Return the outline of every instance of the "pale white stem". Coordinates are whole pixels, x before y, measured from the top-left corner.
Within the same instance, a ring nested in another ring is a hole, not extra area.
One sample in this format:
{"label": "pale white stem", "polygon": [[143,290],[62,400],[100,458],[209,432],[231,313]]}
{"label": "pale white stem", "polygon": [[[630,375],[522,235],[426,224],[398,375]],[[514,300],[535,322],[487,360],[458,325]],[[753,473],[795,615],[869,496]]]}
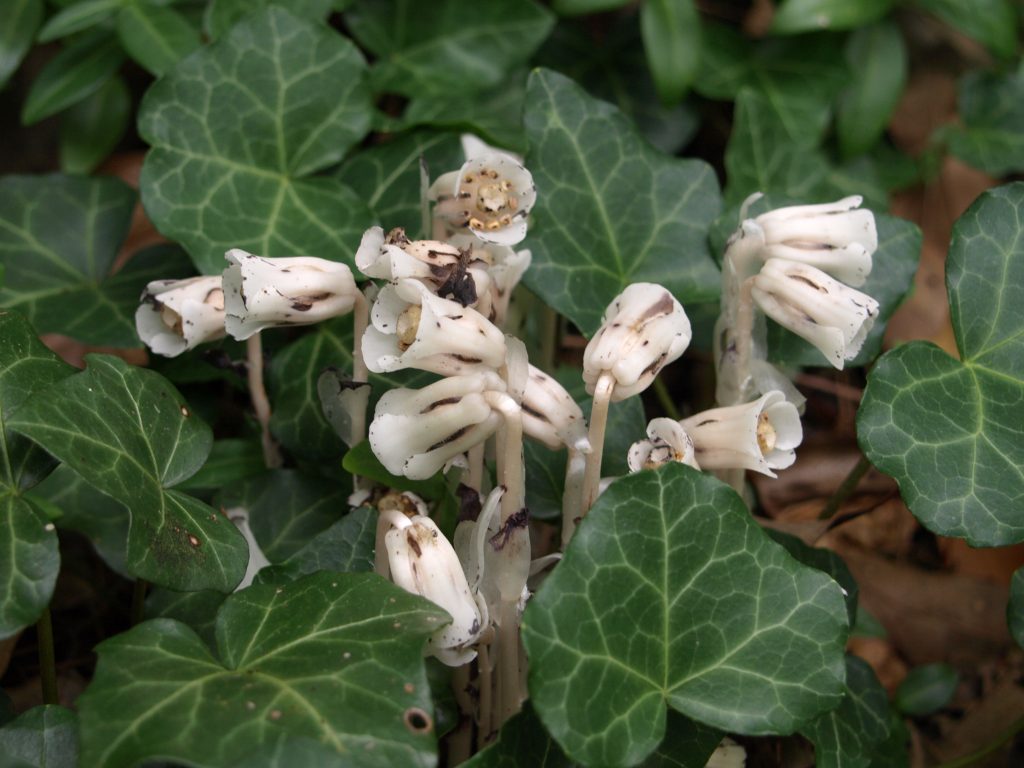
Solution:
{"label": "pale white stem", "polygon": [[498,665],[498,683],[497,687],[499,696],[495,727],[496,732],[509,719],[517,713],[521,706],[522,698],[520,690],[519,655],[519,628],[517,602],[503,600],[501,604],[498,643],[499,654]]}
{"label": "pale white stem", "polygon": [[481,441],[468,450],[468,469],[466,473],[464,482],[468,487],[480,492],[482,487],[483,471],[486,442]]}
{"label": "pale white stem", "polygon": [[563,551],[568,545],[574,532],[580,513],[587,461],[585,456],[582,452],[570,447],[567,454],[566,474],[562,505],[562,542],[561,547]]}
{"label": "pale white stem", "polygon": [[[369,323],[369,304],[362,292],[358,292],[354,307],[353,317],[354,323],[354,332],[352,353],[353,357],[353,381],[361,383],[368,382],[368,370],[365,364],[362,351],[362,338]],[[352,446],[357,445],[366,438],[366,410],[352,409],[357,412],[351,413],[352,425]]]}
{"label": "pale white stem", "polygon": [[[739,386],[740,399],[736,402],[742,402],[747,400],[750,393],[751,367],[755,315],[755,309],[751,291],[753,281],[752,277],[744,280],[739,289],[738,302],[734,332],[736,343],[736,358],[734,375]],[[719,405],[732,405],[737,403],[719,403]]]}
{"label": "pale white stem", "polygon": [[506,489],[501,501],[501,524],[504,525],[509,518],[524,506],[525,486],[523,472],[522,443],[523,439],[521,407],[505,393],[490,390],[484,394],[488,401],[504,418],[504,425],[500,432],[498,463],[499,481]]}
{"label": "pale white stem", "polygon": [[247,353],[247,376],[251,402],[257,419],[261,427],[261,440],[265,465],[272,469],[282,466],[283,460],[278,447],[271,434],[269,426],[271,415],[271,408],[265,387],[263,373],[263,357],[261,337],[259,332],[248,338],[246,343]]}
{"label": "pale white stem", "polygon": [[469,759],[472,753],[473,717],[473,703],[468,691],[470,680],[470,662],[455,669],[452,676],[452,690],[462,716],[455,730],[448,739],[449,761],[451,765],[457,765]]}
{"label": "pale white stem", "polygon": [[487,743],[496,731],[493,721],[494,712],[493,707],[493,687],[494,683],[492,673],[489,644],[493,638],[493,629],[491,629],[492,637],[486,639],[482,638],[478,650],[478,657],[477,661],[479,673],[478,683],[479,693],[479,700],[478,723],[480,731],[480,743]]}
{"label": "pale white stem", "polygon": [[610,401],[615,385],[615,379],[611,372],[606,371],[601,374],[595,386],[590,420],[589,437],[591,452],[587,458],[582,499],[579,517],[584,517],[598,497],[606,426]]}
{"label": "pale white stem", "polygon": [[421,228],[422,236],[426,238],[431,231],[431,216],[430,187],[429,170],[425,158],[421,155],[419,161],[420,180]]}

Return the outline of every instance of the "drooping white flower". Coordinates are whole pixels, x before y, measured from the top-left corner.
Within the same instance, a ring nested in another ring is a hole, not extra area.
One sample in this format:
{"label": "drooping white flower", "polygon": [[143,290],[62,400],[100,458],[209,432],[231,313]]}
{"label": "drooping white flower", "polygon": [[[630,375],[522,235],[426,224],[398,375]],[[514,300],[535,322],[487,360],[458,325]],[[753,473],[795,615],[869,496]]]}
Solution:
{"label": "drooping white flower", "polygon": [[485,242],[511,246],[523,241],[527,230],[527,217],[536,199],[536,190],[530,171],[504,152],[483,155],[467,160],[460,170],[442,175],[430,188],[430,199],[435,201],[434,216],[441,219],[453,230],[467,229]]}
{"label": "drooping white flower", "polygon": [[874,323],[879,311],[879,303],[866,294],[844,285],[818,269],[801,263],[780,259],[770,259],[753,280],[751,294],[755,302],[766,315],[817,347],[834,367],[842,369],[845,361],[856,357]]}
{"label": "drooping white flower", "polygon": [[230,265],[223,273],[227,332],[236,340],[243,340],[268,327],[313,324],[351,312],[359,294],[350,269],[344,264],[313,257],[265,258],[236,248],[228,251],[225,256]]}
{"label": "drooping white flower", "polygon": [[796,406],[786,401],[784,394],[776,390],[765,394],[757,400],[739,405],[716,408],[699,413],[680,422],[681,426],[693,441],[696,459],[702,469],[749,469],[775,478],[773,470],[788,468],[795,460],[795,449],[802,440],[802,427]]}
{"label": "drooping white flower", "polygon": [[689,344],[692,335],[690,323],[683,308],[667,289],[659,285],[648,283],[635,283],[628,286],[605,310],[602,325],[586,347],[583,374],[588,393],[592,394],[602,373],[610,372],[616,381],[611,400],[618,401],[639,393],[648,387],[663,367],[680,357]]}
{"label": "drooping white flower", "polygon": [[671,462],[680,462],[699,470],[700,467],[695,457],[695,448],[692,440],[679,422],[668,418],[657,418],[649,422],[647,430],[648,439],[633,443],[628,454],[627,461],[631,472],[638,472],[644,469],[653,469]]}
{"label": "drooping white flower", "polygon": [[471,590],[455,550],[433,520],[423,515],[409,517],[401,513],[385,513],[392,527],[384,536],[391,579],[395,584],[409,592],[424,597],[442,608],[451,615],[452,621],[435,632],[428,638],[426,651],[449,666],[461,666],[476,657],[475,646],[485,625],[478,601]]}
{"label": "drooping white flower", "polygon": [[242,580],[233,591],[237,592],[251,586],[257,573],[271,564],[263,552],[253,533],[249,524],[249,511],[243,507],[228,508],[225,513],[229,519],[236,527],[243,536],[248,546],[249,556],[246,571]]}
{"label": "drooping white flower", "polygon": [[504,386],[495,374],[479,373],[446,378],[418,390],[399,388],[388,391],[377,403],[374,419],[369,429],[369,441],[373,452],[390,473],[414,479],[428,479],[455,458],[491,435],[499,425],[502,417],[495,412],[486,395],[489,390],[502,391]]}
{"label": "drooping white flower", "polygon": [[554,379],[530,364],[521,404],[524,433],[553,449],[557,449],[566,446],[585,453],[590,451],[586,422],[579,406],[569,393]]}
{"label": "drooping white flower", "polygon": [[851,286],[857,287],[863,285],[872,268],[872,255],[879,245],[874,215],[870,210],[860,208],[862,196],[851,196],[829,204],[794,206],[776,209],[756,217],[754,221],[763,230],[764,244],[762,255],[764,259],[781,258],[810,265]]}
{"label": "drooping white flower", "polygon": [[142,294],[135,318],[137,332],[142,341],[156,354],[173,357],[202,343],[225,337],[225,304],[220,275],[176,280],[161,280],[150,282]]}
{"label": "drooping white flower", "polygon": [[505,336],[491,322],[473,309],[435,295],[418,280],[404,279],[393,285],[383,286],[375,301],[370,316],[371,323],[362,339],[362,353],[368,369],[374,372],[388,372],[410,367],[446,375],[498,368],[504,363],[506,352]]}
{"label": "drooping white flower", "polygon": [[529,249],[515,250],[509,246],[483,242],[470,233],[457,233],[450,238],[451,243],[461,248],[472,248],[474,263],[484,264],[489,278],[490,301],[489,306],[480,301],[490,311],[480,310],[500,326],[504,323],[508,313],[508,307],[513,292],[532,262],[532,253]]}

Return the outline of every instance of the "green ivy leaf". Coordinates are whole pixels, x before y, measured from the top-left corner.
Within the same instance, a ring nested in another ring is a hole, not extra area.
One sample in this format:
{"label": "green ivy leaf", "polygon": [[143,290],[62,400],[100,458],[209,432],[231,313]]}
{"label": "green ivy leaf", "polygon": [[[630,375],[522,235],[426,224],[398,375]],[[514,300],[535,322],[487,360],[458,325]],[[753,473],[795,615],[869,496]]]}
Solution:
{"label": "green ivy leaf", "polygon": [[293,578],[323,570],[348,573],[369,572],[374,571],[374,559],[377,512],[371,507],[363,506],[352,511],[323,531],[315,535],[285,561],[279,570]]}
{"label": "green ivy leaf", "polygon": [[268,256],[307,254],[350,263],[370,215],[363,199],[335,179],[311,175],[334,164],[368,132],[372,109],[362,56],[348,40],[320,24],[302,20],[273,5],[238,24],[219,41],[183,61],[148,90],[139,112],[139,132],[153,147],[147,154],[141,177],[142,199],[151,219],[164,235],[182,243],[202,272],[219,273],[224,267],[224,251],[235,246]]}
{"label": "green ivy leaf", "polygon": [[690,86],[699,66],[700,46],[700,18],[693,0],[647,0],[640,8],[640,20],[646,57],[662,103],[670,105],[681,100]]}
{"label": "green ivy leaf", "polygon": [[870,665],[858,657],[846,656],[846,694],[839,706],[802,727],[800,732],[813,742],[815,749],[815,765],[819,768],[868,768],[877,750],[890,735],[890,713],[887,693],[876,677]]}
{"label": "green ivy leaf", "polygon": [[203,20],[204,31],[212,39],[218,39],[236,23],[248,15],[271,4],[284,5],[296,16],[313,20],[322,21],[328,16],[335,4],[332,0],[290,0],[285,5],[278,0],[210,0],[205,9]]}
{"label": "green ivy leaf", "polygon": [[127,127],[131,113],[131,98],[126,85],[120,77],[114,76],[96,92],[74,105],[62,116],[60,126],[60,164],[63,171],[70,174],[87,174],[103,161],[119,143]]}
{"label": "green ivy leaf", "polygon": [[0,311],[0,585],[0,638],[9,637],[37,619],[50,600],[60,565],[57,538],[52,525],[38,508],[22,496],[23,492],[36,484],[52,470],[55,463],[51,457],[27,439],[7,429],[9,421],[34,393],[64,378],[73,370],[42,344],[24,318],[13,312]]}
{"label": "green ivy leaf", "polygon": [[45,705],[32,708],[0,728],[0,755],[3,755],[4,765],[53,766],[74,766],[78,764],[79,744],[77,715],[67,708],[54,705]]}
{"label": "green ivy leaf", "polygon": [[205,590],[190,592],[180,592],[160,587],[154,587],[146,597],[144,615],[146,619],[164,618],[177,620],[189,626],[208,645],[212,647],[216,645],[215,627],[217,614],[227,597],[224,593],[211,590]]}
{"label": "green ivy leaf", "polygon": [[22,125],[31,125],[70,106],[98,90],[119,69],[124,57],[116,41],[101,29],[78,38],[50,60],[33,82],[21,112]]}
{"label": "green ivy leaf", "polygon": [[845,606],[838,585],[821,572],[799,564],[763,533],[737,495],[718,481],[677,463],[653,472],[641,472],[619,480],[608,489],[580,525],[561,562],[530,601],[523,618],[523,640],[530,659],[530,693],[542,721],[571,757],[587,764],[634,765],[656,748],[665,733],[666,705],[702,723],[734,732],[754,735],[790,732],[840,702],[843,688],[843,649],[848,629]]}
{"label": "green ivy leaf", "polygon": [[154,372],[130,366],[118,358],[102,355],[87,355],[88,369],[43,390],[17,412],[9,425],[42,446],[102,492],[128,507],[131,517],[127,546],[127,567],[137,577],[183,591],[209,588],[228,592],[242,579],[248,559],[246,542],[229,521],[206,504],[171,487],[196,473],[208,454],[213,439],[209,427],[192,414],[176,389]]}
{"label": "green ivy leaf", "polygon": [[257,585],[228,597],[217,616],[215,655],[187,626],[167,618],[148,621],[101,644],[95,678],[78,702],[82,726],[82,764],[127,768],[148,759],[160,758],[202,765],[227,765],[259,752],[281,735],[307,737],[346,757],[348,763],[368,766],[433,765],[436,757],[433,733],[415,731],[404,723],[405,712],[417,707],[429,717],[432,707],[422,656],[424,637],[450,619],[445,612],[373,575],[322,572],[283,586]]}
{"label": "green ivy leaf", "polygon": [[950,127],[944,130],[950,151],[966,163],[997,177],[1024,169],[1024,71],[1018,70],[1010,73],[968,72],[958,83],[958,111],[963,127]]}
{"label": "green ivy leaf", "polygon": [[776,34],[793,34],[824,29],[838,30],[843,29],[852,29],[865,26],[887,14],[895,0],[862,0],[852,3],[845,0],[785,0],[777,8],[772,18],[771,31]]}
{"label": "green ivy leaf", "polygon": [[647,281],[661,283],[682,302],[708,300],[717,295],[719,279],[707,248],[707,229],[719,211],[718,185],[709,166],[702,161],[673,159],[654,150],[637,134],[629,119],[611,105],[594,99],[568,78],[548,70],[536,70],[529,79],[525,123],[531,149],[526,161],[539,191],[527,243],[533,251],[533,265],[525,277],[526,285],[590,336],[598,328],[603,310],[629,283]]}
{"label": "green ivy leaf", "polygon": [[179,484],[178,489],[196,493],[211,493],[231,484],[247,480],[264,473],[265,466],[262,448],[258,440],[251,439],[229,438],[215,441],[206,461],[196,474]]}
{"label": "green ivy leaf", "polygon": [[918,4],[961,32],[981,43],[996,55],[1002,58],[1010,58],[1017,49],[1017,14],[1011,0],[918,0]]}
{"label": "green ivy leaf", "polygon": [[0,6],[0,89],[4,86],[32,45],[33,39],[44,15],[43,0],[9,0]]}
{"label": "green ivy leaf", "polygon": [[930,343],[915,341],[884,354],[872,370],[858,414],[858,434],[861,448],[875,466],[898,481],[904,501],[924,526],[941,535],[962,537],[975,546],[999,546],[1024,540],[1024,441],[1021,437],[1024,414],[1024,321],[1017,309],[1024,300],[1024,183],[1015,183],[984,193],[957,222],[946,264],[946,281],[960,361]]}
{"label": "green ivy leaf", "polygon": [[52,41],[93,27],[112,17],[116,11],[124,5],[125,0],[81,0],[63,8],[49,19],[40,31],[37,39],[40,43]]}
{"label": "green ivy leaf", "polygon": [[166,73],[180,60],[199,47],[200,41],[198,32],[185,17],[173,9],[153,4],[132,2],[125,5],[117,14],[117,33],[124,50],[139,64],[152,74],[158,77]]}
{"label": "green ivy leaf", "polygon": [[[846,46],[846,56],[851,72],[851,83],[842,96],[839,104],[836,126],[840,149],[844,157],[851,158],[869,150],[882,135],[903,92],[907,77],[908,55],[901,31],[896,23],[886,20],[857,30],[850,36]],[[843,4],[849,7],[860,7],[859,4]]]}
{"label": "green ivy leaf", "polygon": [[403,227],[411,238],[426,237],[431,233],[423,233],[420,198],[420,157],[424,158],[432,179],[445,172],[459,169],[464,161],[460,140],[455,134],[423,131],[400,135],[385,143],[358,153],[344,162],[337,174],[339,179],[357,192],[366,202],[374,214],[374,220],[387,231],[395,227]]}
{"label": "green ivy leaf", "polygon": [[370,76],[375,90],[411,95],[452,91],[478,90],[498,86],[513,69],[524,64],[551,31],[555,21],[550,11],[532,0],[521,0],[515,3],[480,3],[469,14],[460,0],[437,0],[427,5],[413,0],[357,0],[346,14],[346,21],[354,37],[377,58]]}
{"label": "green ivy leaf", "polygon": [[1014,573],[1010,587],[1010,599],[1008,604],[1007,613],[1008,624],[1012,637],[1019,646],[1024,647],[1024,566]]}
{"label": "green ivy leaf", "polygon": [[571,16],[589,14],[613,10],[627,5],[629,0],[554,0],[552,4],[555,11],[561,16]]}
{"label": "green ivy leaf", "polygon": [[766,533],[777,543],[784,547],[799,562],[827,573],[831,577],[843,588],[849,623],[852,629],[857,623],[859,587],[845,562],[834,552],[828,549],[810,546],[797,537],[767,528]]}
{"label": "green ivy leaf", "polygon": [[896,691],[894,702],[897,709],[905,715],[916,717],[926,716],[939,710],[948,704],[955,692],[959,681],[959,674],[948,664],[937,663],[918,666],[912,669]]}

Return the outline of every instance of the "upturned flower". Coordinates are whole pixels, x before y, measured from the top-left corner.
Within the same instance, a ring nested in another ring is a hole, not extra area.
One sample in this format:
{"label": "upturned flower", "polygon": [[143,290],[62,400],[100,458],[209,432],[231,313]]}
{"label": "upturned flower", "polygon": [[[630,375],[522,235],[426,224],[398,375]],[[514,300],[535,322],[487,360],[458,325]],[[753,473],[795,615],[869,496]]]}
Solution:
{"label": "upturned flower", "polygon": [[587,453],[590,449],[586,422],[579,406],[569,393],[555,380],[530,364],[528,376],[521,403],[523,428],[525,434],[543,443],[551,449],[557,449],[565,446]]}
{"label": "upturned flower", "polygon": [[647,429],[648,439],[633,443],[628,453],[627,462],[631,472],[638,472],[645,469],[654,469],[672,462],[684,463],[698,470],[701,468],[696,460],[694,443],[680,423],[670,418],[658,418],[649,422]]}
{"label": "upturned flower", "polygon": [[693,441],[696,460],[703,470],[728,469],[749,469],[775,478],[773,470],[788,468],[795,460],[795,449],[802,440],[802,427],[796,406],[786,400],[782,392],[775,390],[765,394],[757,400],[739,405],[716,408],[702,412],[680,422],[681,426]]}
{"label": "upturned flower", "polygon": [[691,340],[691,326],[683,308],[667,289],[659,285],[648,283],[635,283],[628,286],[605,310],[602,325],[585,349],[583,377],[589,394],[594,394],[598,379],[605,373],[610,373],[615,380],[611,401],[620,401],[646,389],[664,366],[681,356]]}
{"label": "upturned flower", "polygon": [[863,197],[851,196],[832,203],[779,208],[756,217],[754,221],[763,230],[764,244],[762,255],[764,259],[781,258],[814,266],[848,285],[856,287],[863,285],[872,268],[872,255],[879,245],[874,215],[870,210],[859,208]]}
{"label": "upturned flower", "polygon": [[838,369],[842,369],[846,360],[852,360],[860,350],[878,315],[879,303],[866,294],[846,286],[815,267],[782,259],[770,259],[752,281],[751,296],[766,315],[818,348],[829,362]]}
{"label": "upturned flower", "polygon": [[428,638],[426,652],[449,666],[461,666],[476,657],[475,646],[485,625],[484,617],[477,599],[471,591],[461,564],[454,548],[430,517],[420,515],[408,516],[399,512],[382,513],[391,525],[384,537],[391,580],[398,586],[409,592],[424,597],[451,614],[452,621],[436,631]]}
{"label": "upturned flower", "polygon": [[505,336],[490,321],[473,309],[435,295],[418,280],[404,279],[395,284],[383,286],[375,301],[370,316],[371,323],[362,339],[362,352],[369,371],[381,373],[410,367],[446,375],[498,368],[504,363],[506,352]]}
{"label": "upturned flower", "polygon": [[344,264],[313,257],[268,258],[254,255],[240,249],[230,249],[225,256],[230,265],[223,273],[227,333],[238,340],[243,340],[268,327],[313,324],[351,312],[359,294],[350,269]]}
{"label": "upturned flower", "polygon": [[490,436],[497,428],[502,418],[488,401],[487,392],[504,390],[501,380],[493,372],[448,377],[418,390],[396,388],[385,393],[377,403],[374,418],[369,430],[369,441],[373,452],[390,473],[414,479],[428,479],[451,461]]}
{"label": "upturned flower", "polygon": [[156,354],[173,357],[202,343],[225,337],[225,304],[220,275],[176,280],[162,280],[150,282],[142,294],[135,318],[137,332],[142,341]]}
{"label": "upturned flower", "polygon": [[430,187],[430,197],[435,202],[434,215],[454,230],[467,229],[485,242],[511,246],[521,242],[526,235],[528,214],[536,199],[536,189],[530,172],[507,153],[484,154],[467,160],[460,170],[444,174]]}

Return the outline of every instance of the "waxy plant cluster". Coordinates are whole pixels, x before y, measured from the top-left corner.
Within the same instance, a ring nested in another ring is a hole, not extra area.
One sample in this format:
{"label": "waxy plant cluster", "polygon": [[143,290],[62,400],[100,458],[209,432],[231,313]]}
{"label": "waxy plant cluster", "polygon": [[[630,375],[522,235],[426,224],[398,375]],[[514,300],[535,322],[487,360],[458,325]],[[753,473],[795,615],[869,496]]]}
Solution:
{"label": "waxy plant cluster", "polygon": [[[340,418],[331,419],[349,447],[367,441],[388,472],[419,481],[443,471],[460,483],[464,508],[479,511],[446,536],[422,498],[356,479],[353,504],[370,503],[379,511],[374,565],[380,575],[444,608],[453,620],[430,637],[427,652],[456,669],[456,694],[465,715],[474,719],[484,740],[518,709],[525,696],[518,623],[531,588],[561,554],[532,555],[523,460],[524,437],[567,452],[562,527],[562,549],[602,491],[601,464],[609,409],[616,402],[642,393],[690,345],[691,326],[683,307],[664,286],[647,283],[629,284],[605,309],[602,324],[585,349],[582,376],[593,403],[588,425],[581,408],[557,381],[529,363],[524,343],[504,331],[514,290],[531,262],[529,250],[515,250],[525,237],[537,193],[531,175],[518,158],[465,137],[466,163],[431,184],[422,204],[431,239],[413,240],[403,229],[369,228],[358,247],[354,262],[364,278],[360,287],[347,265],[314,257],[268,258],[232,248],[223,275],[151,282],[136,315],[139,334],[155,353],[171,356],[226,335],[247,341],[253,405],[264,426],[268,462],[276,449],[266,429],[270,408],[262,389],[259,333],[266,328],[310,324],[353,312],[355,330],[353,379],[332,395]],[[628,452],[628,466],[634,473],[675,461],[718,474],[740,490],[745,469],[770,475],[793,464],[802,433],[799,410],[803,402],[788,378],[766,361],[765,321],[768,317],[811,343],[838,369],[857,354],[878,312],[878,302],[856,290],[868,275],[877,240],[873,216],[855,196],[832,204],[782,208],[742,222],[724,254],[722,313],[715,331],[718,406],[680,421],[657,417]],[[394,388],[380,396],[367,429],[368,372],[387,373],[403,369],[427,371],[440,377],[421,389]],[[241,513],[233,516],[251,545],[250,567],[242,588],[266,562]]]}

